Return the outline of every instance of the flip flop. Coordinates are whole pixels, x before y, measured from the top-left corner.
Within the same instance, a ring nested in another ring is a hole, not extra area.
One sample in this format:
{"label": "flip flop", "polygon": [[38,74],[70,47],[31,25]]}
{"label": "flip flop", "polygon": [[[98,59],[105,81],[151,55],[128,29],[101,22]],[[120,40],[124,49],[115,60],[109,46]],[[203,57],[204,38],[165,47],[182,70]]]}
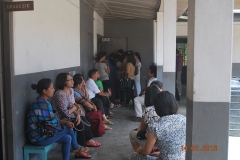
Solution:
{"label": "flip flop", "polygon": [[108,120],[103,123],[106,124],[113,125],[113,122],[112,122]]}
{"label": "flip flop", "polygon": [[83,152],[80,152],[75,154],[75,158],[79,158],[90,159],[91,157],[91,155],[87,153]]}
{"label": "flip flop", "polygon": [[111,113],[110,111],[110,115],[113,115],[112,111]]}
{"label": "flip flop", "polygon": [[91,147],[100,147],[101,145],[102,144],[96,141],[92,140],[91,141],[90,143],[86,143],[86,146]]}
{"label": "flip flop", "polygon": [[112,130],[112,128],[106,125],[104,125],[105,130]]}
{"label": "flip flop", "polygon": [[81,150],[79,148],[75,150],[72,151],[76,153],[85,152],[85,153],[88,152],[90,149],[87,147],[82,147]]}

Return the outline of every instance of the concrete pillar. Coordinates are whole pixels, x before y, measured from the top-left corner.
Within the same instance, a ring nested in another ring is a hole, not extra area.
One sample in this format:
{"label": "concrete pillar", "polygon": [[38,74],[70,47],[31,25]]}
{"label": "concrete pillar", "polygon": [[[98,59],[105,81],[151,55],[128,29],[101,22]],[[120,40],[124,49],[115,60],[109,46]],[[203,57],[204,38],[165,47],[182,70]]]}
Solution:
{"label": "concrete pillar", "polygon": [[156,39],[157,43],[156,47],[157,51],[156,56],[157,74],[157,79],[161,81],[162,81],[163,67],[163,13],[162,11],[157,13],[157,35]]}
{"label": "concrete pillar", "polygon": [[94,18],[96,18],[94,15],[93,20],[93,55],[94,57],[97,53],[97,43],[98,39],[97,34],[97,29],[98,25],[97,27],[98,23],[96,19]]}
{"label": "concrete pillar", "polygon": [[155,65],[157,62],[157,38],[156,40],[157,36],[157,21],[155,20],[153,20],[153,55],[154,53],[153,57],[153,61]]}
{"label": "concrete pillar", "polygon": [[[231,66],[232,44],[233,12],[233,0],[213,0],[209,1],[189,0],[188,3],[188,50],[187,73],[187,130],[186,145],[188,148],[186,154],[186,160],[228,160],[228,141],[229,119],[230,91]],[[191,145],[193,149],[197,151],[191,151]]]}
{"label": "concrete pillar", "polygon": [[163,36],[163,79],[164,89],[169,91],[170,92],[174,95],[175,95],[175,80],[176,60],[176,24],[177,4],[177,0],[164,0],[163,5],[164,10],[164,14],[163,19],[164,19],[163,24],[163,31],[164,29]]}

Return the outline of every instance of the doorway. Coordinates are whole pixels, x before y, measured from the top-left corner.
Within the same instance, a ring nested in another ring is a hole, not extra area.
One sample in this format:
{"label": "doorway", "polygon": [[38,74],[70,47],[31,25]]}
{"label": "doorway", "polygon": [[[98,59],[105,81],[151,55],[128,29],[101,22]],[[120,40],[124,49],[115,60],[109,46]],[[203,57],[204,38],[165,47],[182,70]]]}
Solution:
{"label": "doorway", "polygon": [[112,53],[116,53],[119,49],[121,49],[125,51],[129,50],[128,49],[127,44],[127,38],[125,37],[119,38],[99,37],[98,40],[98,52],[103,51],[107,53],[108,55]]}

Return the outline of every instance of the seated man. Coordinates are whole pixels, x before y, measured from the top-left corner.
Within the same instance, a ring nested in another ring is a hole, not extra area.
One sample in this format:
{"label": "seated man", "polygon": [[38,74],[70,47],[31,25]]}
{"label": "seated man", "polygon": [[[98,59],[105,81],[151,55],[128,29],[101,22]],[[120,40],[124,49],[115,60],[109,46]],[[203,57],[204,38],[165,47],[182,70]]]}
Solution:
{"label": "seated man", "polygon": [[134,100],[135,113],[136,117],[132,118],[132,120],[137,122],[141,122],[141,119],[143,114],[143,110],[142,105],[144,105],[145,93],[145,92],[147,88],[152,82],[157,80],[156,75],[156,67],[155,65],[151,65],[149,68],[148,75],[149,79],[146,87],[142,90],[140,94],[142,96],[135,97]]}
{"label": "seated man", "polygon": [[[89,99],[95,104],[98,104],[100,100],[101,101],[102,101],[105,113],[106,116],[109,117],[109,110],[110,104],[108,100],[109,93],[100,91],[95,82],[98,78],[99,77],[99,73],[97,69],[93,69],[88,72],[89,79],[86,81],[86,85],[89,96]],[[105,124],[113,124],[112,122],[108,120]],[[99,105],[95,105],[97,106]]]}

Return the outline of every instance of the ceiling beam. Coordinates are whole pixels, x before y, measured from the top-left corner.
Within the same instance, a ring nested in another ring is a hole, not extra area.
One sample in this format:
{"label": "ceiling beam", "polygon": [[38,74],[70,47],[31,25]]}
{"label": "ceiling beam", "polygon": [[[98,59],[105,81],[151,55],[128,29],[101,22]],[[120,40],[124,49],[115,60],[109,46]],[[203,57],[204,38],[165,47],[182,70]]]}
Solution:
{"label": "ceiling beam", "polygon": [[115,19],[116,18],[112,12],[105,3],[106,2],[104,2],[101,0],[100,0],[109,11],[112,15]]}
{"label": "ceiling beam", "polygon": [[150,6],[146,6],[133,4],[120,2],[112,1],[105,1],[108,3],[118,4],[128,6],[132,6],[141,8],[154,9],[154,7]]}

